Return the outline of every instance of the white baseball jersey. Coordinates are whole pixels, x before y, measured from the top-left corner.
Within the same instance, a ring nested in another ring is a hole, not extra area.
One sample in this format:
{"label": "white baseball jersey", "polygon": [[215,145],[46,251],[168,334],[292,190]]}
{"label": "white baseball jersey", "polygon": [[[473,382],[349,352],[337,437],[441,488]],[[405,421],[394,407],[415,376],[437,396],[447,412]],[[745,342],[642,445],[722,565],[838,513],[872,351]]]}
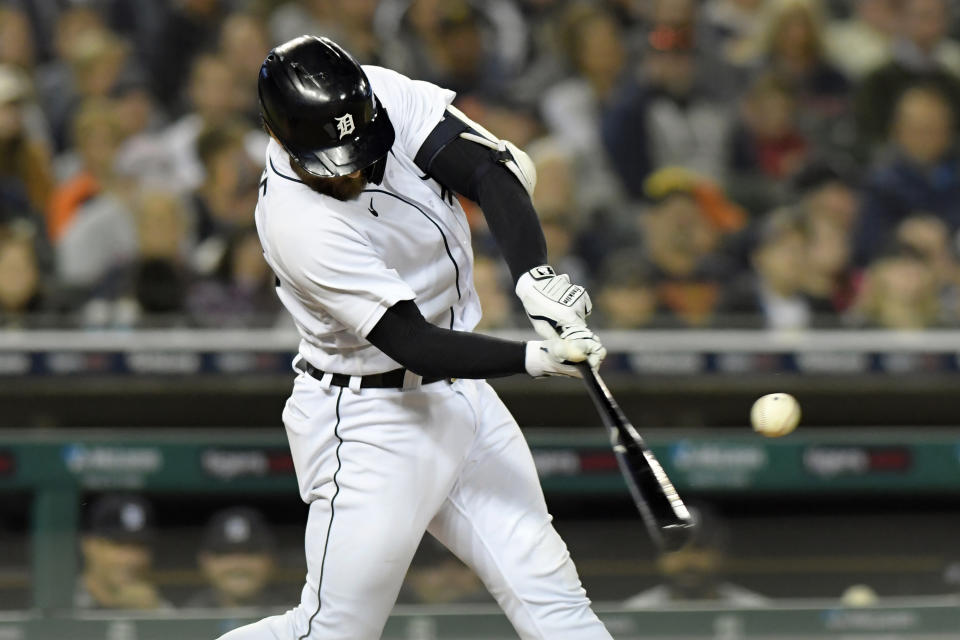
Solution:
{"label": "white baseball jersey", "polygon": [[425,318],[434,325],[460,330],[472,330],[480,319],[481,309],[473,286],[471,236],[465,213],[459,203],[443,200],[439,183],[426,177],[412,160],[456,94],[425,82],[412,80],[382,67],[364,66],[372,88],[386,110],[396,132],[381,185],[369,184],[359,198],[347,203],[316,193],[300,181],[290,167],[290,157],[277,142],[270,140],[255,218],[265,257],[280,281],[278,295],[293,317],[301,337],[300,354],[315,367],[328,372],[358,375],[386,372],[401,366],[364,339],[389,307],[402,300],[415,300]]}
{"label": "white baseball jersey", "polygon": [[[552,526],[529,449],[518,425],[485,380],[447,380],[401,389],[334,386],[330,376],[315,377],[301,371],[282,414],[302,499],[310,505],[305,538],[307,573],[299,604],[286,612],[228,632],[220,640],[378,640],[418,545],[426,530],[475,570],[524,640],[612,640],[591,608],[565,544]],[[280,280],[279,295],[300,328],[302,356],[323,371],[357,375],[389,371],[400,366],[363,339],[390,306],[401,300],[415,300],[429,322],[459,330],[472,330],[481,314],[472,282],[472,255],[467,220],[459,204],[442,201],[439,184],[423,175],[412,162],[421,144],[441,118],[454,93],[377,67],[364,67],[373,89],[386,109],[396,132],[381,185],[369,185],[358,200],[345,203],[315,193],[295,177],[286,154],[275,142],[271,144],[255,218],[266,258]]]}

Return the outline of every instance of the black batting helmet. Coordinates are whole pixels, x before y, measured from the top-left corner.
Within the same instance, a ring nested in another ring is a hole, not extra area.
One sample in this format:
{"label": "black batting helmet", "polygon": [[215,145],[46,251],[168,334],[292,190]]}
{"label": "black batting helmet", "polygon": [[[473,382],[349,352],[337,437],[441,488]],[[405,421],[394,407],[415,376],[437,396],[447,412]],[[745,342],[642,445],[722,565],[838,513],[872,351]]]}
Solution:
{"label": "black batting helmet", "polygon": [[368,167],[386,155],[394,143],[395,133],[386,111],[373,92],[367,77],[358,62],[341,47],[329,39],[315,36],[301,36],[273,49],[262,64],[258,80],[259,103],[264,121],[283,147],[305,171],[319,177],[343,176]]}

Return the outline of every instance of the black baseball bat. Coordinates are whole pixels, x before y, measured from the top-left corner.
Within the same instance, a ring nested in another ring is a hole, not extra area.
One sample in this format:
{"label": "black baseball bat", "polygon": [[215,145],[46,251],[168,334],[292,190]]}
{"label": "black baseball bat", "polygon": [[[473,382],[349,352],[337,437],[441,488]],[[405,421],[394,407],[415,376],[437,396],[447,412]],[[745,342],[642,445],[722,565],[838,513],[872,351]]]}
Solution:
{"label": "black baseball bat", "polygon": [[651,536],[660,548],[666,551],[678,550],[688,542],[693,532],[694,524],[691,515],[661,465],[632,424],[625,416],[601,377],[594,369],[584,362],[578,364],[588,391],[611,437],[611,442],[621,471],[625,478],[631,495]]}

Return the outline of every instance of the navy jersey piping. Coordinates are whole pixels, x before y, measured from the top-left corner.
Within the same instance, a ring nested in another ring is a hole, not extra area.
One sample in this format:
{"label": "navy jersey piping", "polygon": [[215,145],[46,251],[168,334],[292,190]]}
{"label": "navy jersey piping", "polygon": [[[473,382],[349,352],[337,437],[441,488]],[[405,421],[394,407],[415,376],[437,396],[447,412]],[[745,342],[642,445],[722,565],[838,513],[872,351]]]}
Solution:
{"label": "navy jersey piping", "polygon": [[419,211],[430,223],[434,225],[441,235],[446,252],[455,269],[455,283],[459,301],[462,295],[459,283],[460,275],[459,267],[453,256],[446,236],[443,230],[437,222],[432,218],[419,206],[413,202],[394,193],[379,189],[364,189],[363,193],[381,193],[395,198],[409,205]]}
{"label": "navy jersey piping", "polygon": [[292,177],[286,175],[277,170],[273,162],[272,158],[270,158],[269,163],[271,170],[280,177],[300,184],[306,184],[302,180]]}
{"label": "navy jersey piping", "polygon": [[297,640],[303,640],[309,636],[311,631],[313,621],[320,612],[322,603],[321,600],[321,594],[326,555],[329,545],[331,531],[335,514],[335,501],[340,491],[340,486],[337,479],[342,466],[340,451],[344,441],[339,434],[338,430],[340,422],[340,403],[345,387],[340,387],[335,407],[336,421],[334,428],[334,433],[339,442],[336,450],[337,468],[333,475],[333,481],[335,490],[330,502],[331,513],[322,556],[318,581],[317,594],[318,602],[317,607],[309,619],[307,629],[303,635],[299,636]]}

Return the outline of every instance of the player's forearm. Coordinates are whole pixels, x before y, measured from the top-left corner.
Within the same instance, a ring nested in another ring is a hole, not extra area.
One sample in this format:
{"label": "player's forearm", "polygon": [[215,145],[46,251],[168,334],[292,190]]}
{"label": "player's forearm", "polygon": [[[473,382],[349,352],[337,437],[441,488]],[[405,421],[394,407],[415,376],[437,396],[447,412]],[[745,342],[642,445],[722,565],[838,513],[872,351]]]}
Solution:
{"label": "player's forearm", "polygon": [[431,324],[425,320],[414,302],[402,301],[390,308],[366,338],[371,343],[401,365],[419,375],[429,377],[481,379],[499,377],[527,372],[525,343],[504,340],[478,334],[444,329]]}
{"label": "player's forearm", "polygon": [[547,264],[546,241],[536,212],[529,196],[521,184],[504,168],[496,167],[485,174],[478,184],[478,200],[485,218],[511,272],[514,283],[527,271],[537,266]]}

